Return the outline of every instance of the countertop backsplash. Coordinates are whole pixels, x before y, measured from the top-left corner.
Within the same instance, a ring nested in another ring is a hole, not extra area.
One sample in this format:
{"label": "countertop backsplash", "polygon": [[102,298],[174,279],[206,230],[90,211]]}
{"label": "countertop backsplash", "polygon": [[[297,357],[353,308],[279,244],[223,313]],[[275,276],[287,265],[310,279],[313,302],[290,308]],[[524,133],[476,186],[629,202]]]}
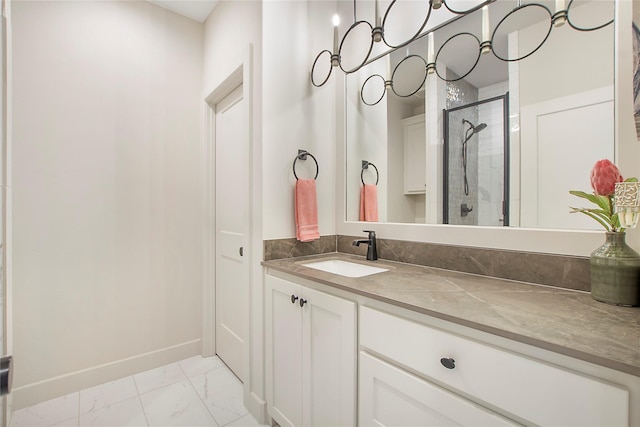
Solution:
{"label": "countertop backsplash", "polygon": [[[589,257],[570,256],[472,247],[468,247],[377,238],[378,257],[382,260],[387,260],[438,268],[518,281],[590,292],[589,267]],[[302,243],[293,238],[268,240],[264,241],[264,261],[337,252],[364,256],[367,250],[366,245],[355,247],[351,243],[362,236],[329,235],[308,243]]]}

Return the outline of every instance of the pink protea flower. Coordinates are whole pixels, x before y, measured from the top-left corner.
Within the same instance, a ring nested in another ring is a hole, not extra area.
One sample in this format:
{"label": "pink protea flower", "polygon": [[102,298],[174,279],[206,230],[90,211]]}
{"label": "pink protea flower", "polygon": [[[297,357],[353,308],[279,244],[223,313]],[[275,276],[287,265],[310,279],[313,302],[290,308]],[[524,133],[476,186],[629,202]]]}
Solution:
{"label": "pink protea flower", "polygon": [[603,159],[596,162],[591,172],[590,178],[592,187],[596,195],[607,196],[612,196],[615,192],[615,184],[624,180],[619,170],[612,162],[607,159]]}

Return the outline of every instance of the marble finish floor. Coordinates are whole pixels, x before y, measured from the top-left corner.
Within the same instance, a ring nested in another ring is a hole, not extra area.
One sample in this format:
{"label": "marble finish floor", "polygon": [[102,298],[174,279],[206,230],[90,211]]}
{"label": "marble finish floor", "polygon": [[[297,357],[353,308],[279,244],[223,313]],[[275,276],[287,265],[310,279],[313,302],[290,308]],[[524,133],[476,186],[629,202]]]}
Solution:
{"label": "marble finish floor", "polygon": [[184,426],[241,427],[260,426],[243,405],[242,384],[238,379],[218,357],[204,358],[197,356],[185,360],[77,392],[16,411],[12,416],[11,427],[28,427],[51,426],[67,427],[96,426],[114,427],[131,426]]}

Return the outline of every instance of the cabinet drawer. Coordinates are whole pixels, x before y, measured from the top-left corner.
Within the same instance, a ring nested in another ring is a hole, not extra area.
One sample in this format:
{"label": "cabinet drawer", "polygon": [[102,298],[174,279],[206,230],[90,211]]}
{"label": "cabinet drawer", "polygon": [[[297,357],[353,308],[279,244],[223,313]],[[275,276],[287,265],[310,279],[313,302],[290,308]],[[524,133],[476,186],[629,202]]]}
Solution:
{"label": "cabinet drawer", "polygon": [[360,351],[359,362],[359,426],[441,426],[510,427],[516,425],[472,402],[368,354]]}
{"label": "cabinet drawer", "polygon": [[[622,388],[557,367],[484,344],[409,320],[366,307],[360,307],[360,345],[365,348],[402,365],[425,377],[507,412],[518,418],[541,425],[584,426],[627,426],[629,421],[629,392]],[[455,360],[455,367],[448,369],[441,362],[442,357]]]}

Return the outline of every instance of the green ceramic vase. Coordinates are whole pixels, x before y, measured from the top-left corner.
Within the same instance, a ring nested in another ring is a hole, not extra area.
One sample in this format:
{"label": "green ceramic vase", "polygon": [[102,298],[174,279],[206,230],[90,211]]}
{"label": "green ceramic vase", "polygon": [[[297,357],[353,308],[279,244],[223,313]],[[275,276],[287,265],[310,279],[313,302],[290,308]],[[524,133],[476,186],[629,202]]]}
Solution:
{"label": "green ceramic vase", "polygon": [[590,261],[591,294],[593,298],[599,301],[611,304],[627,306],[636,306],[640,304],[640,255],[625,243],[625,232],[606,232],[606,242],[591,254]]}

